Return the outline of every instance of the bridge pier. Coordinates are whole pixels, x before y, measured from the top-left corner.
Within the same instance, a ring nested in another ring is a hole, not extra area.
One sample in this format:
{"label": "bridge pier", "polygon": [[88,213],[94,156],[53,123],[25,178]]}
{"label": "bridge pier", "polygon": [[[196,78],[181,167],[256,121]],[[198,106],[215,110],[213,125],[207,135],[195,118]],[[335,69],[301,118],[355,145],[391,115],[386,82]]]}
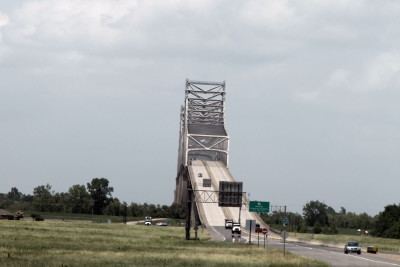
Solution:
{"label": "bridge pier", "polygon": [[186,223],[185,227],[186,235],[186,240],[190,240],[190,235],[191,221],[192,205],[193,191],[188,187],[187,193],[187,197],[186,214]]}

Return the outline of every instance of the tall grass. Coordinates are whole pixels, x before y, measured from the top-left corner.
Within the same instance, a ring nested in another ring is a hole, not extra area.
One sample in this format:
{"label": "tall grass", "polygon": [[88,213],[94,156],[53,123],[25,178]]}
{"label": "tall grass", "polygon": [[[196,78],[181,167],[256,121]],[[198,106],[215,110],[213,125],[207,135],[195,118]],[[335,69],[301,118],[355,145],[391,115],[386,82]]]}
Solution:
{"label": "tall grass", "polygon": [[252,246],[209,241],[206,232],[200,232],[201,241],[184,241],[184,229],[180,227],[159,227],[153,226],[149,227],[137,225],[133,226],[120,224],[100,224],[76,221],[71,222],[49,221],[40,222],[26,221],[0,221],[0,266],[136,266],[264,266],[326,266],[322,263],[290,254],[285,259],[280,251],[268,251]]}

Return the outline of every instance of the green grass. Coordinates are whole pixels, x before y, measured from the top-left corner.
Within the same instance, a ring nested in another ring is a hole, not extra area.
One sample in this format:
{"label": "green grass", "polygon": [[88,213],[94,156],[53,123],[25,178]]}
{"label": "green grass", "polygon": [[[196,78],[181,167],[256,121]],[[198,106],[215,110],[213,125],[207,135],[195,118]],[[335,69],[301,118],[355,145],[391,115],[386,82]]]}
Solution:
{"label": "green grass", "polygon": [[352,234],[350,235],[341,234],[333,235],[320,234],[300,233],[289,233],[289,236],[304,241],[315,241],[320,242],[326,244],[330,244],[343,246],[348,241],[356,241],[360,242],[361,246],[365,248],[370,245],[374,245],[378,247],[380,252],[391,252],[400,253],[400,239],[395,239],[372,237],[373,236],[357,235]]}
{"label": "green grass", "polygon": [[184,241],[184,227],[164,227],[116,224],[103,224],[75,221],[68,222],[54,221],[35,222],[31,221],[0,221],[0,266],[57,266],[61,267],[84,266],[225,266],[233,267],[244,266],[326,266],[325,264],[290,254],[283,258],[281,251],[266,251],[260,248],[243,244],[235,244],[209,241],[206,232],[200,232],[201,241]]}
{"label": "green grass", "polygon": [[[63,220],[68,221],[73,220],[86,221],[98,223],[109,223],[107,222],[116,223],[123,223],[123,216],[100,215],[84,214],[75,213],[41,212],[25,212],[25,217],[29,218],[31,214],[39,214],[46,220]],[[173,226],[184,225],[184,220],[180,219],[168,219],[168,224]],[[144,220],[144,216],[138,217],[127,216],[127,221],[140,221]]]}
{"label": "green grass", "polygon": [[[31,214],[40,214],[43,218],[48,219],[69,220],[74,220],[89,221],[93,222],[104,223],[109,221],[114,222],[122,222],[124,217],[120,216],[100,215],[85,214],[73,213],[51,212],[36,212],[32,211],[34,212],[25,212],[25,217],[29,218]],[[143,217],[134,217],[128,216],[126,220],[131,221],[143,220],[145,218]]]}

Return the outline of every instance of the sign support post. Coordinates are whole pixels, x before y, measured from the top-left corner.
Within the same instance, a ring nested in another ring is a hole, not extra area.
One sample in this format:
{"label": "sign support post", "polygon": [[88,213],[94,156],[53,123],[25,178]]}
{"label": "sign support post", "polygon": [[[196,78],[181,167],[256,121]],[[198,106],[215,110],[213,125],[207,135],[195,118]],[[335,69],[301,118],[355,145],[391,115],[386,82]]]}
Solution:
{"label": "sign support post", "polygon": [[249,244],[251,244],[251,238],[252,224],[252,220],[250,220],[250,225],[249,238]]}
{"label": "sign support post", "polygon": [[264,234],[264,250],[266,247],[266,234]]}

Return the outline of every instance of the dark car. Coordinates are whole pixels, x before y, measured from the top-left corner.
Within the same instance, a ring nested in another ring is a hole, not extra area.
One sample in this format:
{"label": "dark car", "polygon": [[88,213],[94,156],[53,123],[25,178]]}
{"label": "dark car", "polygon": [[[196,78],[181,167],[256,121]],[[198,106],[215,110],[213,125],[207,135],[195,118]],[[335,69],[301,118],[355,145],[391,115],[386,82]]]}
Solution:
{"label": "dark car", "polygon": [[371,253],[376,254],[378,251],[378,247],[374,246],[368,246],[367,249],[367,253]]}

